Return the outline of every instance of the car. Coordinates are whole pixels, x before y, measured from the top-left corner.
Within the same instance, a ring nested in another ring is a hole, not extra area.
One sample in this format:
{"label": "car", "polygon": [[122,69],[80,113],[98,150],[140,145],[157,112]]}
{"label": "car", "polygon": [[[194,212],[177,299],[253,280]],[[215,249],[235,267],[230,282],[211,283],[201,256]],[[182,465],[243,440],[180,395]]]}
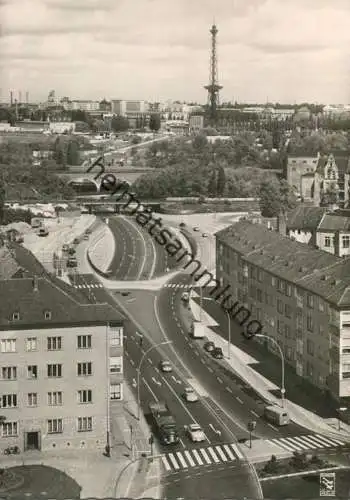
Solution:
{"label": "car", "polygon": [[38,236],[44,237],[48,236],[49,233],[47,229],[43,227],[41,227],[38,232]]}
{"label": "car", "polygon": [[200,231],[199,227],[195,227],[192,229],[196,232],[199,232]]}
{"label": "car", "polygon": [[182,221],[179,225],[180,228],[182,228],[186,227],[186,224],[183,222]]}
{"label": "car", "polygon": [[129,296],[130,294],[130,292],[128,291],[122,291],[121,294],[123,296]]}
{"label": "car", "polygon": [[212,356],[216,359],[223,359],[223,352],[221,348],[219,347],[215,347],[211,352]]}
{"label": "car", "polygon": [[74,268],[78,266],[78,263],[76,257],[69,257],[67,261],[67,267]]}
{"label": "car", "polygon": [[73,243],[75,245],[79,244],[80,242],[79,238],[74,238]]}
{"label": "car", "polygon": [[76,252],[75,248],[73,247],[69,247],[68,250],[69,255],[74,255]]}
{"label": "car", "polygon": [[172,367],[169,361],[163,360],[165,361],[161,361],[160,366],[160,370],[163,372],[167,373],[172,372]]}
{"label": "car", "polygon": [[67,244],[63,244],[62,247],[62,251],[64,252],[68,252],[69,250],[69,245]]}
{"label": "car", "polygon": [[203,233],[202,236],[203,238],[207,238],[209,235],[207,233]]}
{"label": "car", "polygon": [[186,402],[197,402],[199,399],[197,393],[190,387],[186,387],[183,394],[183,398],[184,398]]}
{"label": "car", "polygon": [[205,441],[206,437],[201,427],[197,424],[192,424],[190,425],[185,427],[186,432],[192,442],[201,442]]}
{"label": "car", "polygon": [[85,232],[85,234],[89,235],[92,234],[92,230],[91,229],[87,229]]}
{"label": "car", "polygon": [[208,342],[205,342],[203,348],[204,346],[204,348],[207,352],[211,352],[215,349],[215,345],[214,342],[210,341],[206,341]]}
{"label": "car", "polygon": [[83,237],[84,240],[89,240],[89,234],[87,234],[85,233]]}

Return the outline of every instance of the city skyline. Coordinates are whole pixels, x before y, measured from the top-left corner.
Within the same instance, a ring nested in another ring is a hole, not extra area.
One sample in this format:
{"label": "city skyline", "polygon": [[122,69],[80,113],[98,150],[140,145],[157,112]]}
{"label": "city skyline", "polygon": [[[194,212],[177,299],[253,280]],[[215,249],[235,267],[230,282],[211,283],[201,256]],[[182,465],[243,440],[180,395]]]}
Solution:
{"label": "city skyline", "polygon": [[57,95],[81,99],[119,98],[158,101],[173,99],[206,103],[206,92],[203,88],[209,78],[210,27],[214,19],[218,27],[219,82],[224,86],[220,101],[261,102],[310,102],[337,103],[350,101],[348,63],[350,34],[347,29],[350,18],[350,3],[346,0],[321,1],[307,0],[253,0],[237,1],[221,0],[219,8],[213,0],[193,0],[187,5],[184,0],[173,2],[161,0],[137,0],[137,11],[134,4],[120,0],[36,0],[17,2],[2,0],[0,4],[0,14],[3,21],[1,57],[2,98],[7,100],[11,89],[15,94],[29,92],[30,101],[44,101],[50,89],[55,89]]}

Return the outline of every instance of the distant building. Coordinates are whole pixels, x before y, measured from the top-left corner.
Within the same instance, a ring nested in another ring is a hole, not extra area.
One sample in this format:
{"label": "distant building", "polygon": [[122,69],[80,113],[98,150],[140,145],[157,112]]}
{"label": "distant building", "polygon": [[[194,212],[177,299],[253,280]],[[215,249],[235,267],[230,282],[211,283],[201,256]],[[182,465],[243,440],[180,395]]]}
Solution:
{"label": "distant building", "polygon": [[287,235],[292,239],[305,244],[316,245],[316,236],[319,225],[327,211],[326,208],[310,206],[305,206],[301,205],[292,210],[287,213],[287,219],[286,223]]}
{"label": "distant building", "polygon": [[199,115],[191,114],[189,118],[189,130],[192,132],[197,132],[202,129],[204,128],[204,117],[203,115]]}
{"label": "distant building", "polygon": [[50,122],[49,127],[50,132],[57,134],[69,133],[73,133],[75,130],[75,123],[73,122]]}
{"label": "distant building", "polygon": [[7,420],[0,426],[4,447],[17,445],[23,451],[34,449],[44,450],[81,449],[104,449],[111,426],[111,414],[122,413],[123,351],[123,318],[108,304],[87,304],[76,291],[66,284],[44,277],[22,278],[0,281],[0,331],[1,367],[0,393],[1,413]]}

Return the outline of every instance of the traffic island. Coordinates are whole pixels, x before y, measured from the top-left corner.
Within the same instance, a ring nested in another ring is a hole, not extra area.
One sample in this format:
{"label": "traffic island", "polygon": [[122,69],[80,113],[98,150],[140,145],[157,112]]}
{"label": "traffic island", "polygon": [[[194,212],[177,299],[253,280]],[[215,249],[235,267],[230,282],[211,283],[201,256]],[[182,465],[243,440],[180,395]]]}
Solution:
{"label": "traffic island", "polygon": [[331,469],[337,467],[337,466],[321,458],[314,454],[314,455],[298,452],[294,452],[291,458],[284,458],[278,459],[276,455],[272,455],[269,461],[256,465],[256,469],[260,480],[263,479],[270,479],[277,476],[288,476],[289,474],[302,473],[309,473],[316,472],[323,469]]}
{"label": "traffic island", "polygon": [[12,490],[19,489],[23,485],[24,481],[24,477],[20,472],[16,472],[12,469],[0,469],[0,494],[5,493]]}

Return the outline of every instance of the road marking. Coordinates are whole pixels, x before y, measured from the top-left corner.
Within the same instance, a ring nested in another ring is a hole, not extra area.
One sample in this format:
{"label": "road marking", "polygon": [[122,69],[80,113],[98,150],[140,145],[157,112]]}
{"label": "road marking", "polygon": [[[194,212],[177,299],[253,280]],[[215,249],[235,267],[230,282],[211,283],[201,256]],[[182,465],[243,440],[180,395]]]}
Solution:
{"label": "road marking", "polygon": [[222,384],[223,382],[221,378],[220,377],[216,377],[218,381],[218,382]]}
{"label": "road marking", "polygon": [[135,364],[134,360],[130,358],[130,363],[133,365],[131,366],[135,366]]}
{"label": "road marking", "polygon": [[250,410],[250,411],[255,417],[260,418],[260,417],[254,410]]}
{"label": "road marking", "polygon": [[214,451],[212,447],[209,447],[208,450],[211,456],[214,460],[215,463],[219,463],[220,461]]}
{"label": "road marking", "polygon": [[194,350],[194,353],[197,355],[195,356],[199,356],[199,352],[196,350]]}
{"label": "road marking", "polygon": [[206,364],[206,363],[202,357],[201,360],[200,360],[202,364]]}
{"label": "road marking", "polygon": [[173,466],[176,470],[180,469],[180,467],[177,462],[173,454],[171,453],[169,453],[168,456],[170,460],[171,461]]}
{"label": "road marking", "polygon": [[243,404],[243,401],[238,397],[236,397],[236,400],[241,404]]}
{"label": "road marking", "polygon": [[231,444],[231,447],[235,452],[239,459],[243,460],[244,458],[243,454],[242,454],[237,445],[233,444]]}
{"label": "road marking", "polygon": [[214,428],[213,424],[209,424],[209,426],[213,432],[219,435],[221,435],[221,431]]}
{"label": "road marking", "polygon": [[153,365],[153,361],[149,358],[148,359],[149,363],[152,365]]}
{"label": "road marking", "polygon": [[188,468],[188,466],[186,462],[182,456],[181,452],[176,452],[177,457],[179,460],[182,466],[182,467],[187,468]]}
{"label": "road marking", "polygon": [[165,456],[162,456],[162,461],[167,471],[170,471],[171,469],[171,467],[168,461]]}
{"label": "road marking", "polygon": [[215,449],[216,451],[219,455],[222,461],[227,462],[227,458],[221,449],[221,447],[219,446],[215,446]]}
{"label": "road marking", "polygon": [[223,447],[231,460],[235,460],[235,457],[228,445],[224,444],[226,445],[223,445]]}
{"label": "road marking", "polygon": [[192,452],[197,461],[197,462],[199,465],[203,465],[203,462],[197,450],[195,449],[193,449]]}
{"label": "road marking", "polygon": [[202,448],[199,450],[203,456],[205,461],[206,461],[207,464],[211,464],[212,463],[209,457],[204,448]]}
{"label": "road marking", "polygon": [[183,448],[187,448],[186,447],[183,441],[180,439],[180,442],[183,447]]}
{"label": "road marking", "polygon": [[187,450],[185,450],[184,453],[186,457],[188,462],[189,462],[192,467],[196,466],[195,462],[193,460],[189,451]]}
{"label": "road marking", "polygon": [[155,377],[152,377],[152,381],[159,386],[161,386],[162,385],[160,381],[156,380]]}
{"label": "road marking", "polygon": [[213,369],[210,367],[208,367],[208,370],[212,373],[213,373]]}
{"label": "road marking", "polygon": [[231,388],[227,386],[228,387],[225,387],[226,390],[232,394],[233,392]]}
{"label": "road marking", "polygon": [[160,402],[159,401],[157,397],[154,393],[153,391],[147,382],[143,377],[142,380],[143,381],[145,385],[151,393],[154,398],[156,402]]}
{"label": "road marking", "polygon": [[337,444],[345,445],[343,444],[346,444],[342,442],[334,439],[332,438],[327,438],[318,434],[316,434],[316,437],[321,441],[328,442],[328,443],[333,441],[334,442]]}
{"label": "road marking", "polygon": [[165,383],[169,388],[172,393],[173,393],[175,397],[179,402],[185,410],[187,414],[188,414],[192,421],[194,423],[198,424],[198,423],[192,415],[182,400],[177,394],[170,384],[168,383],[166,379],[163,379]]}
{"label": "road marking", "polygon": [[266,424],[273,429],[273,430],[278,431],[280,430],[274,426],[270,423]]}

